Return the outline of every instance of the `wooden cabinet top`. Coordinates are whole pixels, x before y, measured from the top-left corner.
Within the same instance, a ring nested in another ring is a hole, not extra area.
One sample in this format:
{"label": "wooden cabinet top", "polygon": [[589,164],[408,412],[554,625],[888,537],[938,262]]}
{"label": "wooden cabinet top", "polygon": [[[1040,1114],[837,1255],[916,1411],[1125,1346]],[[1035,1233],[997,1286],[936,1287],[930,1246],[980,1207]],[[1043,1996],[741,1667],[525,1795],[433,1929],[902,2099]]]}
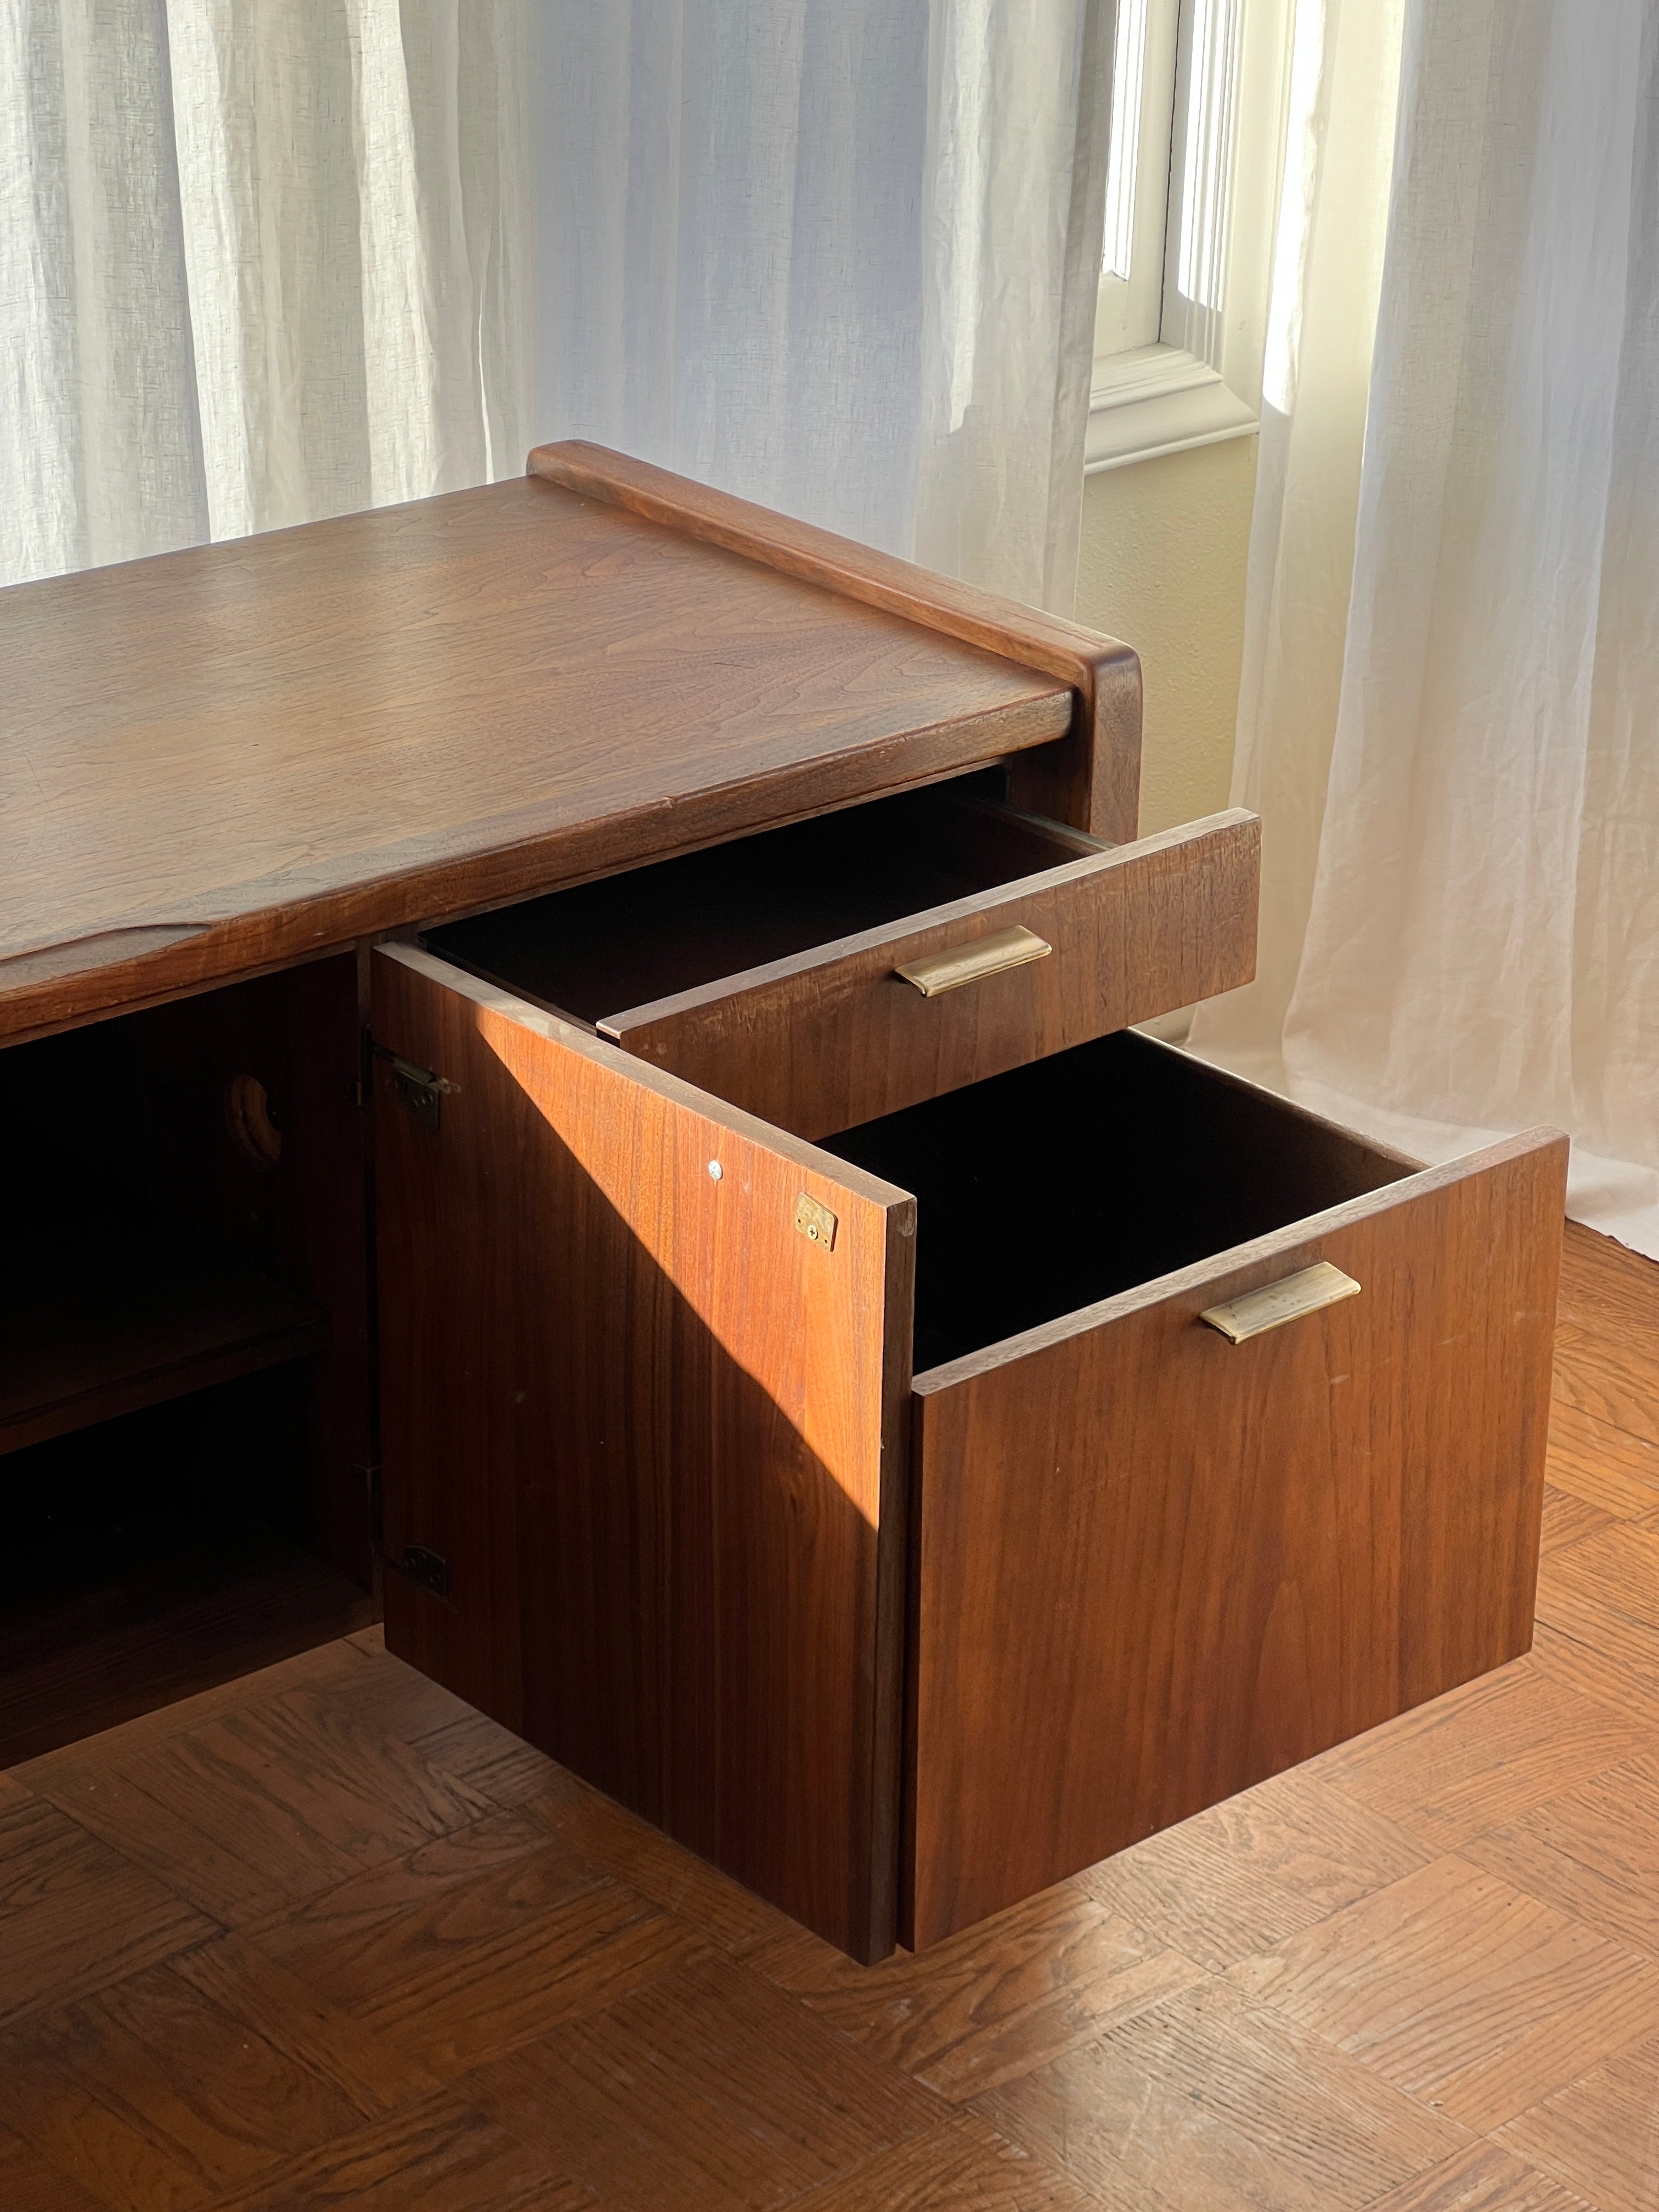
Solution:
{"label": "wooden cabinet top", "polygon": [[1084,723],[1107,836],[1133,805],[1135,746],[1093,744],[1114,684],[1121,726],[1139,675],[1127,649],[596,448],[541,448],[521,480],[0,592],[0,1039],[12,1039],[296,959],[439,915],[459,913],[1042,745]]}

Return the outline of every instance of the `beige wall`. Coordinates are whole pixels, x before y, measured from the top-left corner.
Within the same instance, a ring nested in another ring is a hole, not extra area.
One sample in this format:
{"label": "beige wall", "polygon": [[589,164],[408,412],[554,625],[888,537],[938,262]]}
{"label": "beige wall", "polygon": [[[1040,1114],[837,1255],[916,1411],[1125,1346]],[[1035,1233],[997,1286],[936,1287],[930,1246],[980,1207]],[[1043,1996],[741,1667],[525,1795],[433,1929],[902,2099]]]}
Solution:
{"label": "beige wall", "polygon": [[1131,643],[1142,659],[1146,693],[1140,825],[1143,835],[1217,810],[1228,805],[1242,646],[1244,580],[1257,442],[1252,435],[1128,465],[1085,479],[1077,618]]}

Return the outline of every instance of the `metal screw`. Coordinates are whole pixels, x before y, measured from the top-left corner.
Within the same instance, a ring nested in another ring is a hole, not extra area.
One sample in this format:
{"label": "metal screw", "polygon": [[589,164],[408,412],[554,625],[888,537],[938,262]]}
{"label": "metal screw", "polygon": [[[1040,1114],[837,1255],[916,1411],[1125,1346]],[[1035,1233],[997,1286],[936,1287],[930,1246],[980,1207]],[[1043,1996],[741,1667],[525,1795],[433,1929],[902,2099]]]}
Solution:
{"label": "metal screw", "polygon": [[723,1170],[720,1162],[716,1159],[709,1161],[708,1170],[710,1179],[717,1182],[722,1179]]}

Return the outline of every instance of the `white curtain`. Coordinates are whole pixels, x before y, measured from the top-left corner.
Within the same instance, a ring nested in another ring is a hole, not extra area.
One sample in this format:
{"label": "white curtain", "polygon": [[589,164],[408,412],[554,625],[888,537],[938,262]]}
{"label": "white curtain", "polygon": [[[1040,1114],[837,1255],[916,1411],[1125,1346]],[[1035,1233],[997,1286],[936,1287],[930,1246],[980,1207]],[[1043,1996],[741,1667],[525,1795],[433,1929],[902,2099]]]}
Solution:
{"label": "white curtain", "polygon": [[[1395,110],[1380,53],[1384,9],[1357,0],[1301,0],[1297,44],[1303,72],[1274,280],[1279,414],[1269,416],[1251,559],[1249,675],[1240,702],[1238,793],[1262,808],[1267,833],[1261,981],[1195,1023],[1194,1048],[1279,1080],[1294,1095],[1437,1158],[1540,1120],[1573,1135],[1571,1212],[1659,1256],[1659,10],[1633,0],[1409,0]],[[1327,228],[1346,234],[1351,253],[1324,252]],[[1370,356],[1369,402],[1358,404],[1361,357]]]}
{"label": "white curtain", "polygon": [[1015,8],[969,0],[0,0],[0,582],[514,474],[536,438],[586,434],[1034,601],[1071,605],[1104,178],[1113,0],[1056,0]]}
{"label": "white curtain", "polygon": [[0,582],[441,491],[521,468],[529,435],[526,56],[521,0],[0,0]]}
{"label": "white curtain", "polygon": [[1069,611],[1073,591],[1109,117],[1113,0],[1048,0],[1039,8],[965,0],[562,0],[545,17],[538,112],[544,134],[538,412],[550,434],[588,436],[1015,596]]}

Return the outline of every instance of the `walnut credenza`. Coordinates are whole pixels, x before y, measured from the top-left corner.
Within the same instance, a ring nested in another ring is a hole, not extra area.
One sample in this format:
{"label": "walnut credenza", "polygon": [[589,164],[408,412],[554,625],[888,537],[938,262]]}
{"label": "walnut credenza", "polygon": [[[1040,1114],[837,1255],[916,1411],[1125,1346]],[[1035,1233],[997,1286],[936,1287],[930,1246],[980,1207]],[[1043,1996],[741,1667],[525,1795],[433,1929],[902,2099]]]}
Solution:
{"label": "walnut credenza", "polygon": [[933,1940],[1527,1649],[1531,1637],[1565,1144],[1546,1130],[1429,1169],[1135,1033],[1133,1025],[1249,981],[1255,960],[1257,825],[1239,811],[1137,840],[1139,670],[1126,648],[592,447],[541,448],[523,481],[0,593],[4,693],[0,1110],[13,1188],[0,1356],[0,1481],[37,1498],[94,1456],[161,1486],[208,1454],[331,1571],[382,1590],[388,1646],[863,1960]]}

